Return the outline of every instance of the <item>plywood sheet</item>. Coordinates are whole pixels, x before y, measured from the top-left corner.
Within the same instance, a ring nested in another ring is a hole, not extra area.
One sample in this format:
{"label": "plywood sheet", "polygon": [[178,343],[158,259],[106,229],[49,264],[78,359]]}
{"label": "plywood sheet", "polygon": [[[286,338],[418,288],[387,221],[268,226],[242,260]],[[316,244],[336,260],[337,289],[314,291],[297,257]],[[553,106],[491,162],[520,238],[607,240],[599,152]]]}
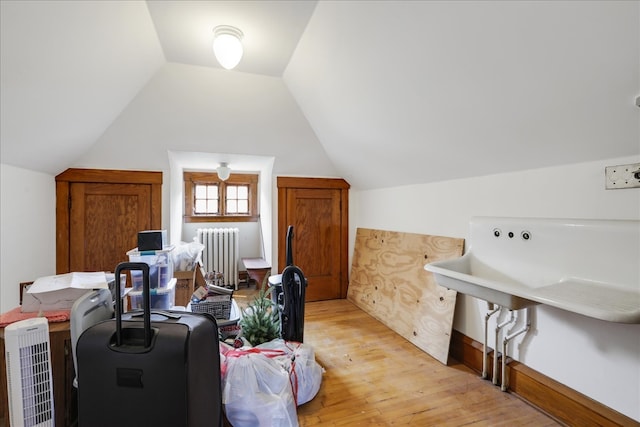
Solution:
{"label": "plywood sheet", "polygon": [[446,365],[449,348],[456,297],[456,292],[437,285],[431,273],[424,270],[424,265],[429,262],[458,257],[462,255],[464,247],[464,239],[380,230],[357,228],[356,239],[347,298],[356,305],[417,346]]}

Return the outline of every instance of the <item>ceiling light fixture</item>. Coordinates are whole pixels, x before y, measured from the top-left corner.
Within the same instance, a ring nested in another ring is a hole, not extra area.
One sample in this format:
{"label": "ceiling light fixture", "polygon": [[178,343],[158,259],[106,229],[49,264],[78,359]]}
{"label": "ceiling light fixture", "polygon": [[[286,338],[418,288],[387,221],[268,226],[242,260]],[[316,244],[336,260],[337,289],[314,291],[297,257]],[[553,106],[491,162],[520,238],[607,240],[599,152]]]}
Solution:
{"label": "ceiling light fixture", "polygon": [[214,34],[213,49],[216,58],[222,67],[229,70],[233,69],[241,60],[243,53],[243,48],[242,43],[243,33],[238,29],[231,26],[222,25],[214,28],[213,30]]}
{"label": "ceiling light fixture", "polygon": [[217,167],[216,171],[220,180],[225,181],[230,177],[231,170],[228,166],[226,162],[221,162],[219,166]]}

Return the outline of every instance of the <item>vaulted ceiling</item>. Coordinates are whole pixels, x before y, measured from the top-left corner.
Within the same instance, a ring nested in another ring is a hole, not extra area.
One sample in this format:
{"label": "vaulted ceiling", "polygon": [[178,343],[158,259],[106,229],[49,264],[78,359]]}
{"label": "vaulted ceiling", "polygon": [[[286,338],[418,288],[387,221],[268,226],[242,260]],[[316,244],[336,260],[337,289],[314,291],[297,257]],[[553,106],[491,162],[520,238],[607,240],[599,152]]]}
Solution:
{"label": "vaulted ceiling", "polygon": [[633,104],[640,93],[640,1],[475,2],[417,1],[13,1],[1,0],[1,162],[53,174],[64,170],[93,145],[157,72],[168,63],[219,68],[211,52],[212,28],[221,24],[238,26],[244,33],[245,56],[234,72],[282,78],[336,170],[358,189],[446,180],[540,167],[640,154],[640,109]]}

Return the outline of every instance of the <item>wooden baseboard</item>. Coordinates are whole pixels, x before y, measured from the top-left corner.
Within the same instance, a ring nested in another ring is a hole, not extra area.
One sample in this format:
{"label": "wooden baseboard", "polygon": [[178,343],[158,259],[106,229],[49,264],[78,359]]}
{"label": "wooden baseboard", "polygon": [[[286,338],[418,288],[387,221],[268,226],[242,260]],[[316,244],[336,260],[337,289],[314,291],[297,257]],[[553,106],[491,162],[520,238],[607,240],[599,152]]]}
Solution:
{"label": "wooden baseboard", "polygon": [[[560,422],[572,426],[640,426],[640,423],[580,393],[516,361],[508,361],[506,374],[508,378],[508,391],[516,395]],[[482,344],[454,330],[452,336],[450,351],[450,356],[480,374],[482,370]],[[492,378],[493,351],[489,352],[489,378]]]}

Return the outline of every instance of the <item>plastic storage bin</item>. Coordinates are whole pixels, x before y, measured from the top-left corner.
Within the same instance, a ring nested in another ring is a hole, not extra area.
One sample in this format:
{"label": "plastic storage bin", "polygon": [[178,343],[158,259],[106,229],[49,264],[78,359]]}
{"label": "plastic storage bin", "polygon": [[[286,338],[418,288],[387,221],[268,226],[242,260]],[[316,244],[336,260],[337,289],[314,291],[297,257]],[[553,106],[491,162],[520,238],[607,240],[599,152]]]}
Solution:
{"label": "plastic storage bin", "polygon": [[[169,281],[168,286],[159,288],[151,289],[150,292],[150,309],[171,309],[175,304],[175,287],[177,280],[174,278]],[[129,293],[131,303],[131,309],[143,309],[143,292],[141,288],[139,291],[133,290]]]}
{"label": "plastic storage bin", "polygon": [[[164,288],[168,286],[169,282],[173,277],[173,261],[171,252],[174,246],[169,246],[162,250],[142,251],[138,251],[138,247],[127,252],[130,262],[143,262],[149,265],[150,285],[150,289],[160,288]],[[142,291],[142,271],[131,271],[131,275],[132,287],[134,291]]]}

